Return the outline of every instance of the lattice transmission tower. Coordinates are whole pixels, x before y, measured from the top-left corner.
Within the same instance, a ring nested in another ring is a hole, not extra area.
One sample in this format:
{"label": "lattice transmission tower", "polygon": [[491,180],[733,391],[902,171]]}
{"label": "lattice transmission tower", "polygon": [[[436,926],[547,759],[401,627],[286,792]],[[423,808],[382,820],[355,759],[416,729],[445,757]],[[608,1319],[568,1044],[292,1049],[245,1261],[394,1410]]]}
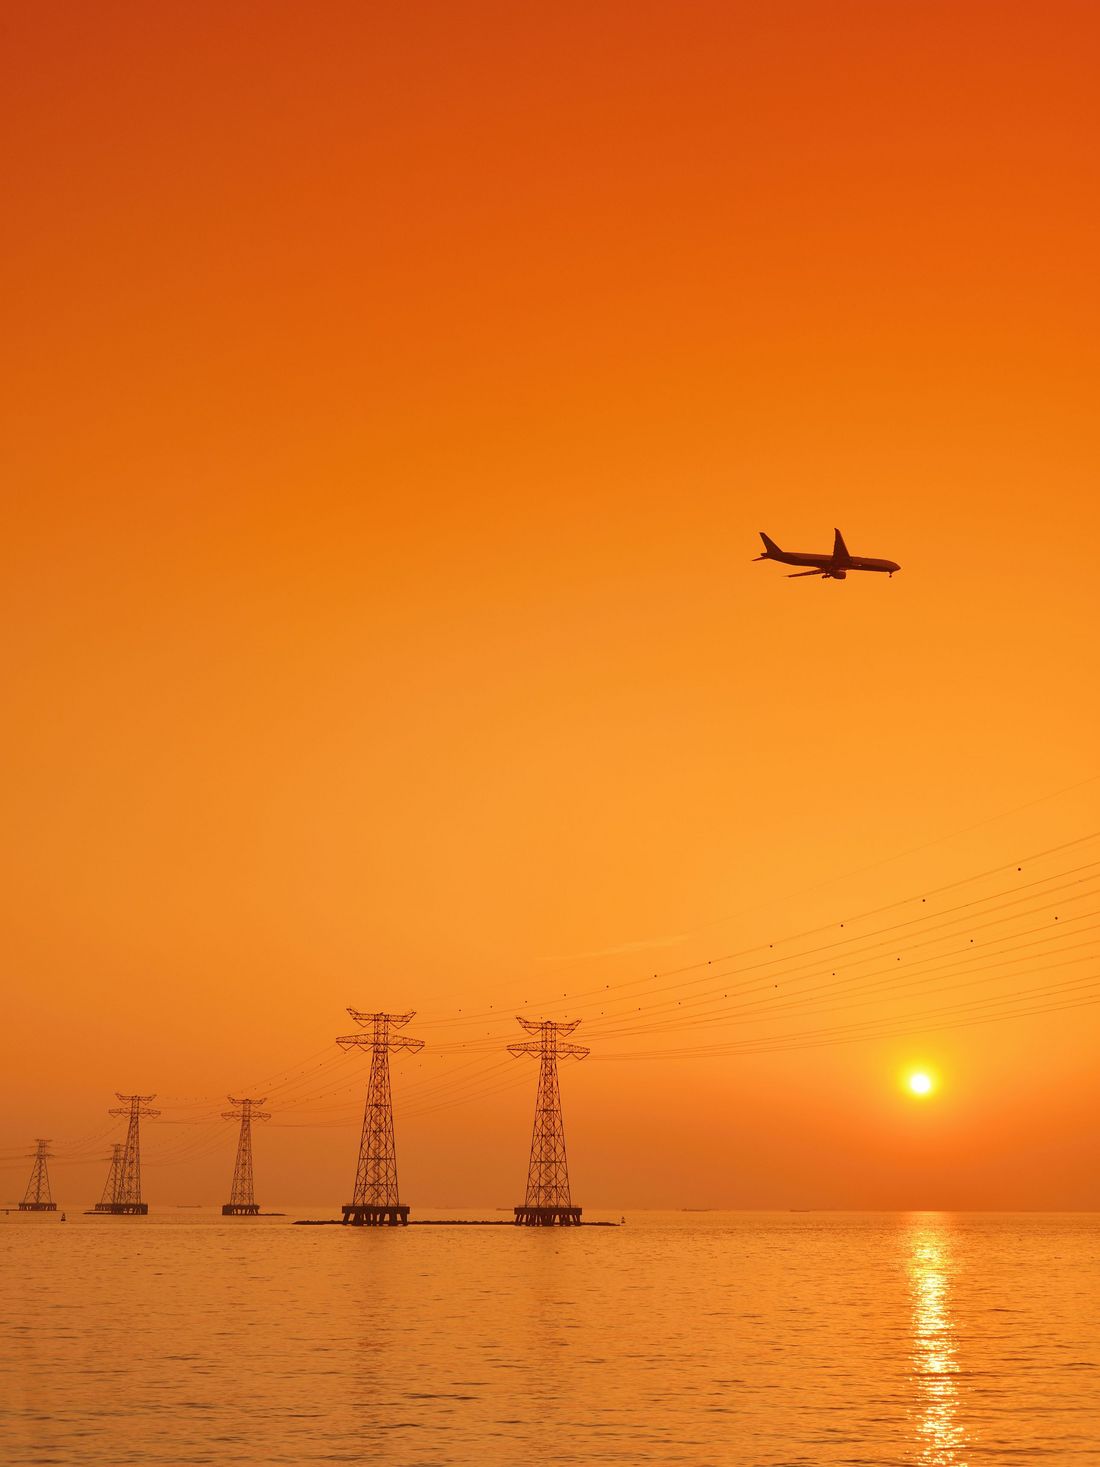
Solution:
{"label": "lattice transmission tower", "polygon": [[514,1208],[515,1224],[529,1226],[580,1225],[582,1208],[572,1206],[557,1067],[557,1060],[569,1058],[583,1059],[591,1052],[587,1047],[563,1041],[562,1036],[570,1034],[580,1022],[533,1021],[517,1015],[519,1024],[537,1039],[507,1045],[512,1056],[524,1055],[539,1058],[540,1066],[525,1202]]}
{"label": "lattice transmission tower", "polygon": [[122,1169],[122,1160],[123,1146],[122,1142],[115,1142],[112,1148],[112,1155],[107,1179],[99,1202],[95,1204],[94,1211],[103,1212],[110,1212],[114,1210],[114,1206],[119,1200],[119,1187]]}
{"label": "lattice transmission tower", "polygon": [[49,1143],[48,1139],[36,1138],[32,1169],[27,1188],[23,1199],[18,1205],[20,1211],[57,1211],[57,1204],[52,1200],[48,1175],[47,1160],[53,1155],[47,1151]]}
{"label": "lattice transmission tower", "polygon": [[115,1198],[106,1205],[101,1204],[96,1210],[117,1214],[144,1215],[148,1214],[148,1205],[141,1198],[140,1134],[139,1127],[140,1117],[157,1117],[161,1113],[149,1104],[156,1095],[125,1095],[115,1092],[121,1106],[109,1110],[110,1115],[128,1118],[127,1134],[122,1151]]}
{"label": "lattice transmission tower", "polygon": [[389,1056],[391,1051],[418,1052],[425,1041],[392,1032],[403,1027],[414,1017],[415,1010],[404,1014],[365,1013],[349,1007],[348,1012],[354,1020],[369,1032],[338,1037],[336,1042],[343,1049],[358,1048],[371,1050],[371,1064],[353,1199],[342,1207],[343,1222],[359,1226],[408,1224],[409,1207],[400,1203],[399,1198],[390,1079]]}
{"label": "lattice transmission tower", "polygon": [[270,1113],[253,1108],[264,1105],[264,1098],[247,1098],[239,1099],[227,1096],[232,1105],[241,1109],[222,1113],[222,1118],[228,1120],[239,1120],[240,1126],[230,1201],[222,1206],[222,1214],[234,1216],[256,1216],[260,1212],[254,1196],[251,1130],[251,1121],[270,1119]]}

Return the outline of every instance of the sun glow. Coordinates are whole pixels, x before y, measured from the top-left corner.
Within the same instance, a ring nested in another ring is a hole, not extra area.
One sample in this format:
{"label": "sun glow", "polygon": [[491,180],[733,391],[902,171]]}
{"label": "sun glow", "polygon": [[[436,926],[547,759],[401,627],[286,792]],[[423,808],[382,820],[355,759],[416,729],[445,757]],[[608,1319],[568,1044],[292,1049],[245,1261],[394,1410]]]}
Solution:
{"label": "sun glow", "polygon": [[932,1092],[934,1085],[932,1078],[927,1071],[914,1071],[908,1077],[907,1084],[911,1093],[917,1096],[927,1096]]}

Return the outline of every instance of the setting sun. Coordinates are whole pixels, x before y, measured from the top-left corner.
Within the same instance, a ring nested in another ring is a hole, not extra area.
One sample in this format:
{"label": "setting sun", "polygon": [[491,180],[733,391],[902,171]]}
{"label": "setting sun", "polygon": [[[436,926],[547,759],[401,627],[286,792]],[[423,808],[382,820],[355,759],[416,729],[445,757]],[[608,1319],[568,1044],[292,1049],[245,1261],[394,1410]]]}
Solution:
{"label": "setting sun", "polygon": [[934,1088],[932,1078],[926,1071],[912,1072],[908,1078],[908,1088],[915,1096],[928,1096]]}

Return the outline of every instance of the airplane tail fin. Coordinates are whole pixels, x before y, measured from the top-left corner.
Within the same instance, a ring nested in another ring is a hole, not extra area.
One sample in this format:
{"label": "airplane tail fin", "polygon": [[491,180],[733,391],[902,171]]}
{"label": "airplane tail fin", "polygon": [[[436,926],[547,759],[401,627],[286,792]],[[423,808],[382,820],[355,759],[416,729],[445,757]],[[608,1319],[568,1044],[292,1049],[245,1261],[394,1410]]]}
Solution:
{"label": "airplane tail fin", "polygon": [[844,561],[849,559],[849,552],[839,529],[835,529],[834,534],[834,546],[833,555],[835,560]]}
{"label": "airplane tail fin", "polygon": [[779,546],[764,532],[760,532],[760,537],[765,547],[765,555],[759,558],[766,558],[770,556],[782,554]]}

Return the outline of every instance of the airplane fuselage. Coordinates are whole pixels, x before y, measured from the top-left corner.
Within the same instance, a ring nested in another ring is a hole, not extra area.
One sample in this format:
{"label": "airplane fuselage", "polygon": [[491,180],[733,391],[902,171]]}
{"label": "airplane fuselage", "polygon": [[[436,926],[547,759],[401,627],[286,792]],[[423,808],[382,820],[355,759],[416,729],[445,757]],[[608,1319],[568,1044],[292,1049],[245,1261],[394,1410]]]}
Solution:
{"label": "airplane fuselage", "polygon": [[901,568],[898,563],[885,559],[850,555],[842,560],[829,555],[795,552],[769,552],[763,559],[771,559],[786,564],[819,569],[822,573],[835,575],[838,571],[857,570],[892,574]]}

